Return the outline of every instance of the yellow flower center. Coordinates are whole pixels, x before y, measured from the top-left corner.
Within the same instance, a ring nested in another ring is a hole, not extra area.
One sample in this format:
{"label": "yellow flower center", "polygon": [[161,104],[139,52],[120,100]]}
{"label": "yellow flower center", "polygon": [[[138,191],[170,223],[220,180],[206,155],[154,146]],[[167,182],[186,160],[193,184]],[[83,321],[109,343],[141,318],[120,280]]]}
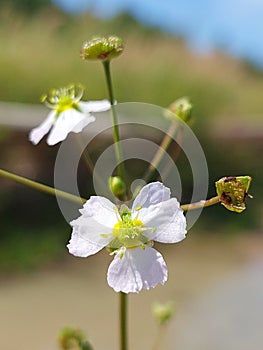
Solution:
{"label": "yellow flower center", "polygon": [[132,219],[132,215],[130,210],[126,206],[122,206],[119,211],[121,219],[118,223],[115,224],[112,231],[112,235],[113,239],[110,243],[108,248],[112,251],[114,251],[122,247],[128,248],[129,249],[139,247],[145,248],[143,247],[150,242],[148,239],[143,233],[148,229],[144,227],[143,222],[137,218]]}
{"label": "yellow flower center", "polygon": [[56,110],[59,114],[60,113],[66,110],[74,108],[74,101],[68,96],[62,96],[58,101],[57,103]]}
{"label": "yellow flower center", "polygon": [[48,107],[52,109],[56,110],[58,116],[61,112],[62,112],[69,109],[74,109],[79,110],[78,103],[80,100],[83,94],[83,88],[80,86],[74,87],[76,86],[71,85],[70,86],[52,90],[48,95],[43,96],[42,101],[43,102],[45,102]]}

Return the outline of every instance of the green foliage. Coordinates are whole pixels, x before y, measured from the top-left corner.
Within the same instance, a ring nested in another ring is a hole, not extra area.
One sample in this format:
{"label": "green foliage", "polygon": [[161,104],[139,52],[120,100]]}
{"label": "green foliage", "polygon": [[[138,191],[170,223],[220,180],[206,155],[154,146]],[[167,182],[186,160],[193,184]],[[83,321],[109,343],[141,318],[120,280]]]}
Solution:
{"label": "green foliage", "polygon": [[68,239],[65,228],[62,231],[62,227],[52,228],[45,228],[37,227],[31,228],[20,225],[15,228],[10,224],[5,226],[4,233],[0,238],[1,239],[0,252],[0,271],[5,271],[7,272],[20,270],[21,271],[28,271],[50,263],[52,261],[58,261],[63,255],[65,251],[65,246]]}
{"label": "green foliage", "polygon": [[3,6],[10,6],[15,9],[15,10],[20,11],[22,10],[23,12],[31,14],[44,7],[51,4],[51,1],[49,0],[0,0],[0,7]]}
{"label": "green foliage", "polygon": [[115,94],[119,102],[132,101],[139,101],[151,103],[166,107],[177,98],[183,96],[189,96],[195,107],[195,115],[199,125],[208,120],[213,120],[219,113],[229,113],[236,115],[256,114],[261,108],[261,91],[263,87],[263,80],[261,76],[251,75],[244,65],[220,55],[208,58],[197,57],[192,54],[178,38],[163,34],[157,31],[144,29],[134,21],[130,21],[127,25],[122,28],[122,17],[113,20],[103,21],[94,18],[87,14],[82,16],[70,16],[50,9],[29,18],[15,12],[2,11],[0,17],[0,38],[2,45],[2,50],[0,60],[0,100],[38,103],[40,96],[51,88],[79,82],[84,84],[87,88],[89,99],[103,98],[106,94],[101,67],[94,62],[87,63],[82,61],[80,57],[82,43],[97,35],[103,35],[116,34],[124,38],[125,53],[112,64]]}

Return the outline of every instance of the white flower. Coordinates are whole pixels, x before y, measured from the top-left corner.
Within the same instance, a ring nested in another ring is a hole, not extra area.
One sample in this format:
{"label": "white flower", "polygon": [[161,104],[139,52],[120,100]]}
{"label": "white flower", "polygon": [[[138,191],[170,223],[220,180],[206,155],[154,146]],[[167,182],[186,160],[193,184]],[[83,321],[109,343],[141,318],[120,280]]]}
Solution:
{"label": "white flower", "polygon": [[106,198],[98,196],[92,196],[84,205],[80,211],[82,215],[71,223],[73,230],[71,239],[68,245],[69,252],[75,256],[86,257],[96,253],[105,247],[115,256],[109,267],[107,275],[108,284],[117,292],[121,291],[125,293],[138,292],[144,289],[154,288],[158,284],[164,284],[167,280],[168,274],[166,264],[161,254],[153,248],[153,241],[165,243],[175,243],[184,239],[186,234],[186,220],[176,198],[170,198],[170,189],[159,182],[154,182],[143,187],[134,201],[131,211],[127,206],[123,205],[119,208]]}
{"label": "white flower", "polygon": [[95,117],[90,113],[95,112],[102,112],[110,109],[110,104],[107,100],[84,102],[79,102],[83,94],[83,89],[79,88],[77,92],[74,86],[57,89],[52,91],[49,97],[45,96],[43,100],[52,110],[48,115],[44,122],[30,132],[29,139],[34,145],[38,144],[43,137],[52,129],[47,139],[47,145],[54,145],[59,142],[65,140],[67,136],[70,132],[79,133],[91,122],[95,121]]}

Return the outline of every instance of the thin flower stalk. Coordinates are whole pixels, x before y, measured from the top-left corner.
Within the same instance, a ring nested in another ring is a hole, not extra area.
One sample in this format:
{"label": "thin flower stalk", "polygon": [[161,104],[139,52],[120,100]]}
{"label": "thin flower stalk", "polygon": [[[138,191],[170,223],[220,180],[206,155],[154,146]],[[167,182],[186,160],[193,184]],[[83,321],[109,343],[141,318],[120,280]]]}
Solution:
{"label": "thin flower stalk", "polygon": [[61,190],[56,189],[50,186],[42,184],[38,182],[34,181],[22,176],[17,175],[7,171],[0,169],[0,176],[14,181],[24,185],[26,186],[51,195],[56,196],[78,203],[85,203],[86,199],[69,193]]}
{"label": "thin flower stalk", "polygon": [[112,85],[112,81],[110,67],[110,60],[105,60],[107,61],[103,61],[103,65],[106,79],[107,87],[109,96],[109,100],[111,104],[111,108],[113,127],[113,136],[115,151],[117,163],[117,168],[118,176],[119,176],[123,179],[125,179],[125,168],[124,168],[122,152],[120,145],[120,136],[119,132],[118,119],[115,107],[115,102],[113,89]]}

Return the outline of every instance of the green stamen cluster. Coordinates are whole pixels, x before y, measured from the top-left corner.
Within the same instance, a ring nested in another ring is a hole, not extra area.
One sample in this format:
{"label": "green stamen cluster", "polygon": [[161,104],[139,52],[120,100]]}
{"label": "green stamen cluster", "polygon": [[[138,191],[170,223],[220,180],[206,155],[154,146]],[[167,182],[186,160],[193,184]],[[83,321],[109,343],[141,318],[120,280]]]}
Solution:
{"label": "green stamen cluster", "polygon": [[136,218],[132,220],[132,214],[127,206],[123,205],[120,209],[119,212],[121,219],[118,223],[114,225],[112,233],[113,239],[108,248],[112,251],[114,251],[122,247],[129,248],[143,247],[149,243],[148,238],[142,234],[146,230],[144,226],[142,221]]}
{"label": "green stamen cluster", "polygon": [[83,95],[83,88],[80,86],[69,85],[71,86],[63,87],[58,89],[54,89],[50,91],[49,95],[44,95],[41,100],[50,108],[56,110],[58,114],[68,109],[72,109],[73,108],[77,110],[79,110],[78,106],[78,102],[79,102]]}

